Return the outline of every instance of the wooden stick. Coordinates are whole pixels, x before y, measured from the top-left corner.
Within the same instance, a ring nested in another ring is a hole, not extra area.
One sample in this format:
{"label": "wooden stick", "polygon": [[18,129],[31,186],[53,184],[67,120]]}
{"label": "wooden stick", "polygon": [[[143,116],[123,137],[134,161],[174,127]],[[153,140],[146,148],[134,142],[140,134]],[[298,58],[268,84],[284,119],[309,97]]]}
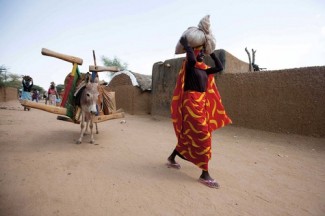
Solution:
{"label": "wooden stick", "polygon": [[96,123],[97,123],[113,119],[124,118],[125,114],[124,116],[124,112],[120,112],[122,113],[115,113],[107,115],[101,115],[93,117],[93,122]]}
{"label": "wooden stick", "polygon": [[251,57],[249,52],[246,46],[245,50],[248,56],[249,60],[249,71],[252,72],[252,66]]}
{"label": "wooden stick", "polygon": [[66,115],[67,113],[67,109],[62,107],[53,106],[51,105],[47,105],[40,103],[35,102],[27,100],[20,100],[21,105],[28,107],[39,109],[45,111],[56,114],[62,115]]}
{"label": "wooden stick", "polygon": [[42,55],[49,56],[61,59],[62,60],[67,61],[73,63],[77,63],[78,65],[82,65],[83,61],[83,59],[81,59],[81,58],[68,55],[56,52],[53,51],[45,48],[42,48],[42,52],[41,50]]}
{"label": "wooden stick", "polygon": [[[123,118],[125,116],[123,111],[123,113],[117,113],[106,115],[101,115],[93,117],[93,122],[96,123],[104,122],[105,121],[114,119]],[[78,120],[74,121],[70,118],[65,116],[57,116],[57,119],[60,120],[77,124],[80,124],[80,121]]]}
{"label": "wooden stick", "polygon": [[96,60],[95,51],[93,49],[93,56],[95,68],[96,68],[97,64],[96,65]]}
{"label": "wooden stick", "polygon": [[111,72],[117,72],[121,70],[118,67],[114,66],[108,66],[110,67],[102,66],[90,65],[89,67],[89,71],[92,72],[106,72],[104,71]]}

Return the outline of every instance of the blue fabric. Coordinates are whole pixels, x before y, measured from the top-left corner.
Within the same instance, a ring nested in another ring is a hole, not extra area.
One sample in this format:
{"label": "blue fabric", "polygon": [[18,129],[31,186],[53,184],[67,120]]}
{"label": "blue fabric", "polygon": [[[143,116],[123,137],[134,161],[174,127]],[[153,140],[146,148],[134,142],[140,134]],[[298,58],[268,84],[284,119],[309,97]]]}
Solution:
{"label": "blue fabric", "polygon": [[31,96],[30,92],[24,91],[22,91],[21,98],[22,99],[27,100],[31,100],[32,99]]}
{"label": "blue fabric", "polygon": [[97,76],[97,72],[92,72],[92,76],[91,81],[93,82]]}

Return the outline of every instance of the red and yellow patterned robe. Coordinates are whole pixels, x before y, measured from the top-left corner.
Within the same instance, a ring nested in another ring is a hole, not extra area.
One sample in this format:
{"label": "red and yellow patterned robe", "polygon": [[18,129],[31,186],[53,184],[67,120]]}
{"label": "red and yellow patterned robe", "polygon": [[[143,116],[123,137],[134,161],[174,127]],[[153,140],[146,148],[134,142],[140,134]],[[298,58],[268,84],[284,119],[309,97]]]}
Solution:
{"label": "red and yellow patterned robe", "polygon": [[[178,141],[176,149],[179,153],[189,161],[193,163],[203,170],[208,170],[208,163],[211,157],[211,132],[232,122],[231,120],[226,114],[222,104],[220,95],[214,81],[214,75],[212,74],[208,76],[207,88],[205,92],[188,91],[184,92],[185,66],[187,61],[184,61],[182,68],[179,73],[171,104],[171,115],[174,128]],[[195,67],[202,69],[206,69],[209,67],[202,62],[197,62]]]}

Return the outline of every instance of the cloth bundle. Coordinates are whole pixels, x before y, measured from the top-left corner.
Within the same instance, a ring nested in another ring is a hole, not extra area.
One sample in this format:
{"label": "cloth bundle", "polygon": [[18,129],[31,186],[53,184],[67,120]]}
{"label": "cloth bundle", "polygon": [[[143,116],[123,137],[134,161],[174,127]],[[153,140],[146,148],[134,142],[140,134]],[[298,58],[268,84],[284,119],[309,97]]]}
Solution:
{"label": "cloth bundle", "polygon": [[25,75],[24,77],[23,75],[23,80],[27,81],[28,82],[32,80],[32,77],[28,76],[30,75]]}
{"label": "cloth bundle", "polygon": [[[188,41],[189,45],[194,48],[197,47],[204,45],[205,47],[205,54],[210,54],[215,50],[216,46],[216,42],[215,38],[212,33],[210,27],[210,15],[207,15],[201,19],[198,25],[198,27],[189,27],[182,35],[182,36],[186,36]],[[175,54],[180,54],[185,53],[185,50],[178,40],[177,46],[176,44]]]}

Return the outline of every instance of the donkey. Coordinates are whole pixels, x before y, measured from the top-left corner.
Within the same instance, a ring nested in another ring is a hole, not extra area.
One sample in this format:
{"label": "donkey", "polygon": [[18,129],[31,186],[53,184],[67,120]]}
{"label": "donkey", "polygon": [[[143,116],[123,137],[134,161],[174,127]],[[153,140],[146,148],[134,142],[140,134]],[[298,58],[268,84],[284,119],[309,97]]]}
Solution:
{"label": "donkey", "polygon": [[[77,95],[81,94],[80,95],[80,100],[78,96],[77,97],[77,105],[79,105],[81,109],[81,123],[80,121],[81,127],[80,136],[76,143],[79,144],[82,142],[82,139],[86,130],[87,130],[89,123],[90,133],[90,143],[94,143],[95,142],[93,132],[93,118],[97,112],[97,108],[96,107],[98,99],[99,94],[98,89],[98,80],[96,77],[93,83],[90,81],[91,77],[90,76],[86,76],[86,83],[85,85],[80,91]],[[97,123],[96,126],[96,133],[98,133]],[[85,128],[85,124],[86,122],[86,126]]]}

